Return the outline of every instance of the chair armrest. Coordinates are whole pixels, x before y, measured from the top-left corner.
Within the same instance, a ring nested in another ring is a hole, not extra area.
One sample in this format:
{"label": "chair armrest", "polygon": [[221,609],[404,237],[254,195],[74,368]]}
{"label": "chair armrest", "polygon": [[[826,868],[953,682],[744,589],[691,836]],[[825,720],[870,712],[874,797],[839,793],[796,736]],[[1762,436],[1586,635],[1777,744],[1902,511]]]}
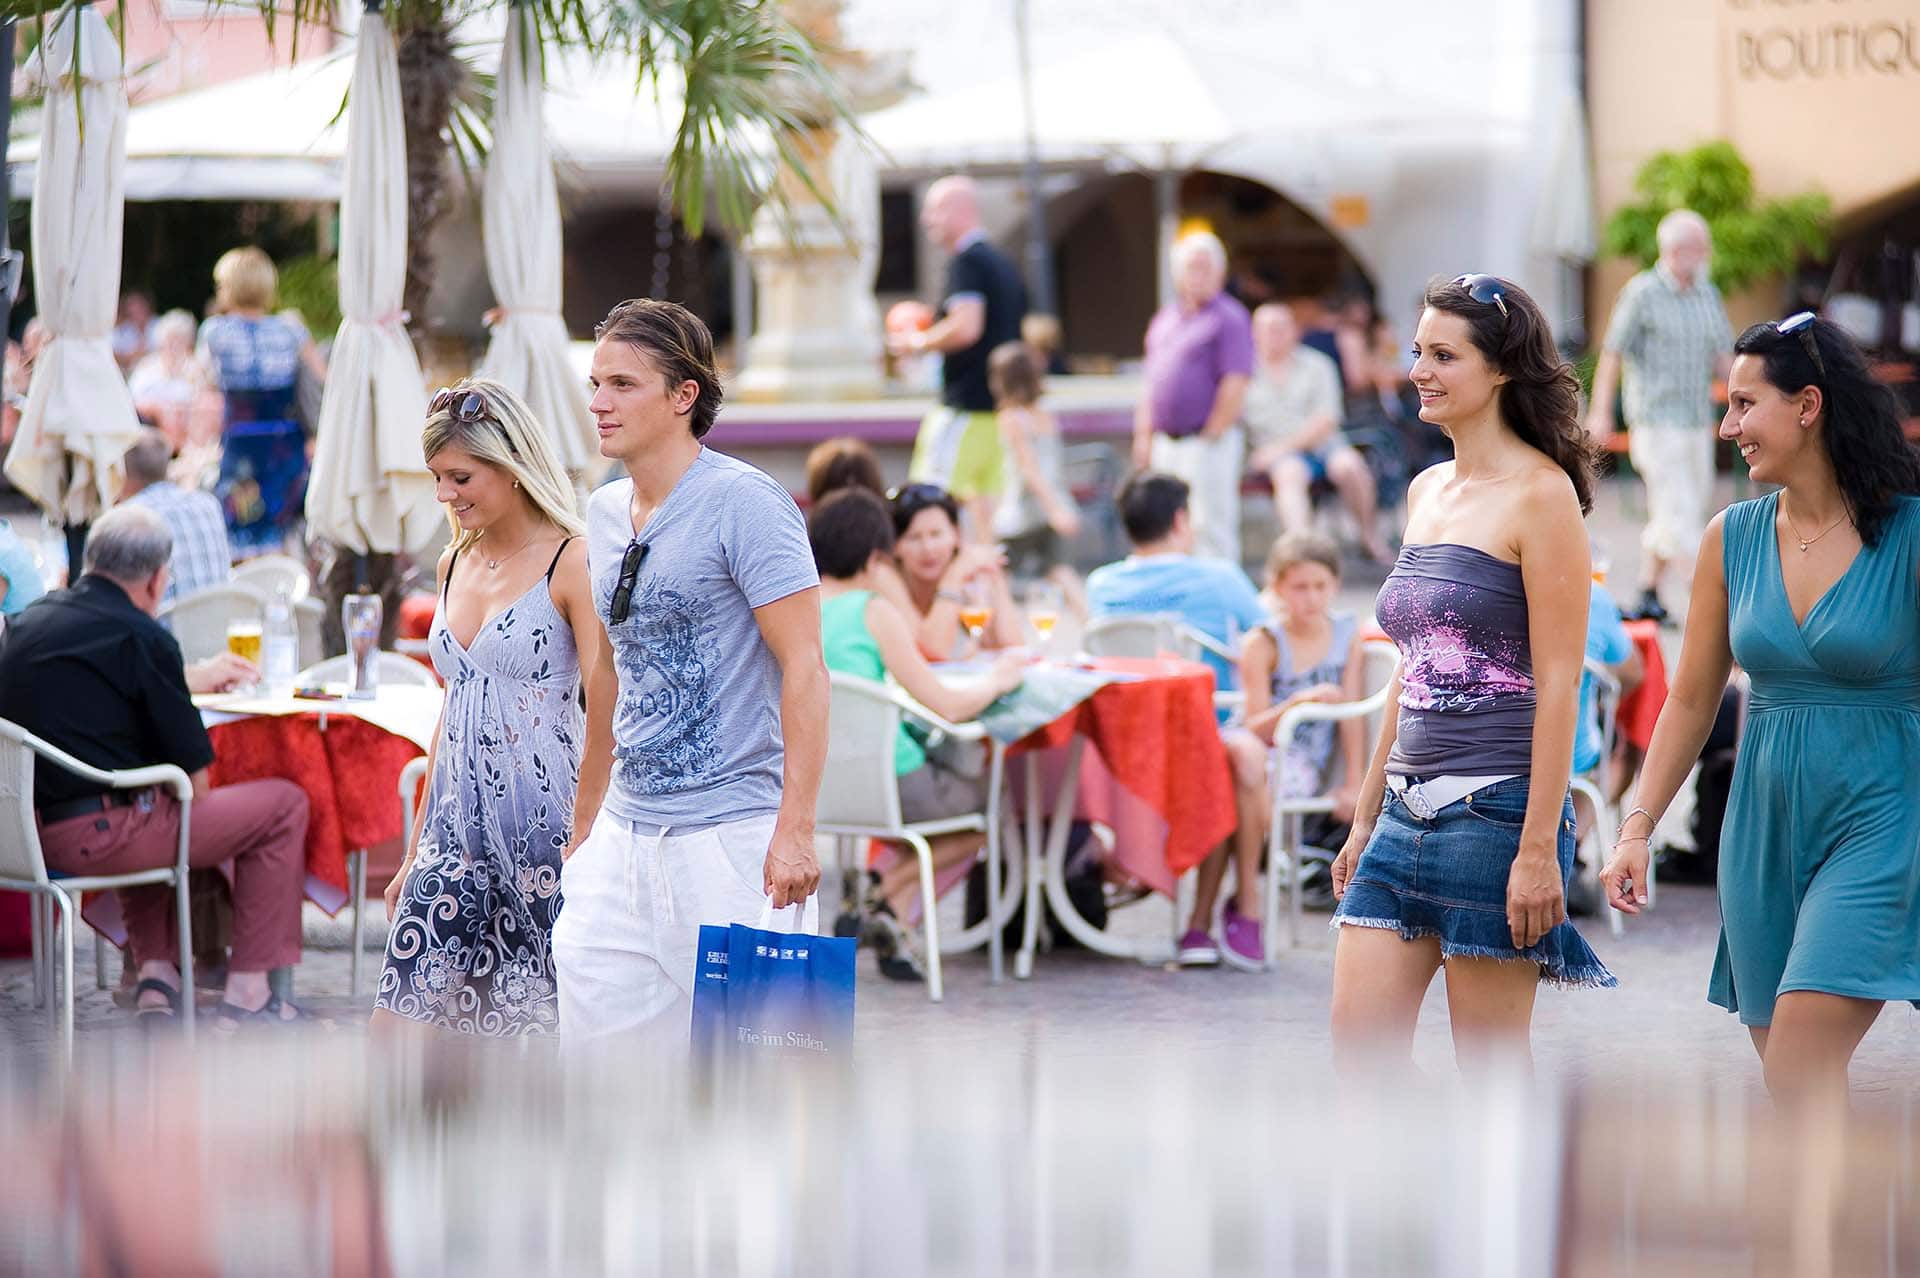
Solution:
{"label": "chair armrest", "polygon": [[167,788],[182,804],[191,803],[193,795],[192,781],[184,770],[174,764],[160,764],[134,769],[120,770],[109,773],[113,787],[117,789],[126,789],[154,786]]}
{"label": "chair armrest", "polygon": [[183,769],[173,764],[159,764],[114,771],[102,770],[89,765],[31,733],[22,730],[20,735],[29,749],[68,771],[89,781],[115,789],[130,789],[151,786],[164,786],[184,803],[192,800],[192,787],[190,779]]}
{"label": "chair armrest", "polygon": [[1385,707],[1387,689],[1383,687],[1373,695],[1360,701],[1333,703],[1309,703],[1294,707],[1282,714],[1275,728],[1275,741],[1291,741],[1294,730],[1304,723],[1319,721],[1341,721],[1362,718]]}
{"label": "chair armrest", "polygon": [[1183,640],[1192,644],[1204,652],[1210,653],[1223,659],[1231,664],[1238,662],[1238,653],[1228,646],[1185,622],[1176,622],[1177,632]]}
{"label": "chair armrest", "polygon": [[903,714],[915,719],[927,727],[957,740],[976,741],[984,739],[987,735],[985,728],[979,722],[955,723],[944,718],[915,700],[902,689],[889,685],[888,692],[890,698]]}

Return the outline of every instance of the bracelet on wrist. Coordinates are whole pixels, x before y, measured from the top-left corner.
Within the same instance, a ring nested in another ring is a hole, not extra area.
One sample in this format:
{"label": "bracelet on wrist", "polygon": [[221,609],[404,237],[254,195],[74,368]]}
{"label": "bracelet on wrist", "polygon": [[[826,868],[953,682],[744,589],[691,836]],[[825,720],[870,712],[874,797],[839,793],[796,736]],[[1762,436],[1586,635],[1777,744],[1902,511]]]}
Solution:
{"label": "bracelet on wrist", "polygon": [[1646,816],[1649,822],[1649,829],[1646,835],[1633,837],[1651,840],[1650,837],[1659,820],[1645,807],[1637,806],[1628,811],[1622,818],[1616,830],[1616,843],[1628,838],[1625,832],[1626,825],[1636,816]]}
{"label": "bracelet on wrist", "polygon": [[948,602],[963,607],[966,599],[958,592],[945,589],[938,589],[935,594],[936,600]]}

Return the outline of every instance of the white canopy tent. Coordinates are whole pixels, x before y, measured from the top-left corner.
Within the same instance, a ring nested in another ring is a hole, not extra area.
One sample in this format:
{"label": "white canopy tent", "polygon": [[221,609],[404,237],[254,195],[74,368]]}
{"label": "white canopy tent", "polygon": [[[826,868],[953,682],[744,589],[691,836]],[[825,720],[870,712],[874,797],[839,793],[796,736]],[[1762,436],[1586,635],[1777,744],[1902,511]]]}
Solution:
{"label": "white canopy tent", "polygon": [[9,479],[43,509],[70,524],[85,523],[117,498],[125,452],[138,439],[139,425],[132,399],[115,363],[110,342],[119,287],[123,229],[122,187],[127,101],[118,45],[98,10],[83,8],[62,11],[29,70],[49,84],[42,119],[45,161],[35,171],[31,230],[36,291],[49,342],[38,358],[23,414],[4,466]]}
{"label": "white canopy tent", "polygon": [[[340,201],[353,107],[354,44],[320,57],[143,104],[131,110],[127,128],[127,199],[138,201],[186,200]],[[554,156],[573,182],[639,185],[660,179],[678,115],[678,95],[667,88],[637,87],[633,61],[621,57],[593,59],[577,50],[549,50],[541,110]],[[16,185],[30,178],[41,151],[38,135],[12,139],[7,152]]]}

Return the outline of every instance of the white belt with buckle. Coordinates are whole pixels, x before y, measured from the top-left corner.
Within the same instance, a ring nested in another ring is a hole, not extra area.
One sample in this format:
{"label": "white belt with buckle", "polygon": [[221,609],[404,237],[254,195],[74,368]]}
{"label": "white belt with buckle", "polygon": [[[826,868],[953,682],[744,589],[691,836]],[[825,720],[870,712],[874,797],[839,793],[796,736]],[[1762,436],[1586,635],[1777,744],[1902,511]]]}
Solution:
{"label": "white belt with buckle", "polygon": [[1445,808],[1497,783],[1512,779],[1521,774],[1477,775],[1442,775],[1417,783],[1411,783],[1404,775],[1388,773],[1386,777],[1388,786],[1405,804],[1414,815],[1424,820],[1430,820]]}

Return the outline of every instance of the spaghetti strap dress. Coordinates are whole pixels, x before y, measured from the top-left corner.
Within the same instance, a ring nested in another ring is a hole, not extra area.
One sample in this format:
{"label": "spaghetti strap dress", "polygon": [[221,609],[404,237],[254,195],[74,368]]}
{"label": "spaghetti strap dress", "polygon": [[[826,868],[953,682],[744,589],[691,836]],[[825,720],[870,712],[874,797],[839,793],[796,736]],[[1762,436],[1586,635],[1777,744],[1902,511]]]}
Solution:
{"label": "spaghetti strap dress", "polygon": [[1797,624],[1785,589],[1775,522],[1777,493],[1729,507],[1722,529],[1731,652],[1752,683],[1723,832],[1718,888],[1723,924],[1708,997],[1754,1027],[1770,1024],[1778,994],[1811,990],[1858,999],[1920,1001],[1920,676],[1920,497],[1901,498],[1875,546],[1862,548],[1845,572]]}
{"label": "spaghetti strap dress", "polygon": [[551,580],[565,542],[542,579],[483,625],[465,649],[447,627],[444,593],[428,639],[434,666],[446,683],[444,718],[413,868],[407,876],[390,934],[375,1006],[410,1019],[465,1033],[494,1037],[553,1032],[558,1024],[550,933],[561,906],[560,868],[570,833],[584,727],[574,635],[551,596]]}

